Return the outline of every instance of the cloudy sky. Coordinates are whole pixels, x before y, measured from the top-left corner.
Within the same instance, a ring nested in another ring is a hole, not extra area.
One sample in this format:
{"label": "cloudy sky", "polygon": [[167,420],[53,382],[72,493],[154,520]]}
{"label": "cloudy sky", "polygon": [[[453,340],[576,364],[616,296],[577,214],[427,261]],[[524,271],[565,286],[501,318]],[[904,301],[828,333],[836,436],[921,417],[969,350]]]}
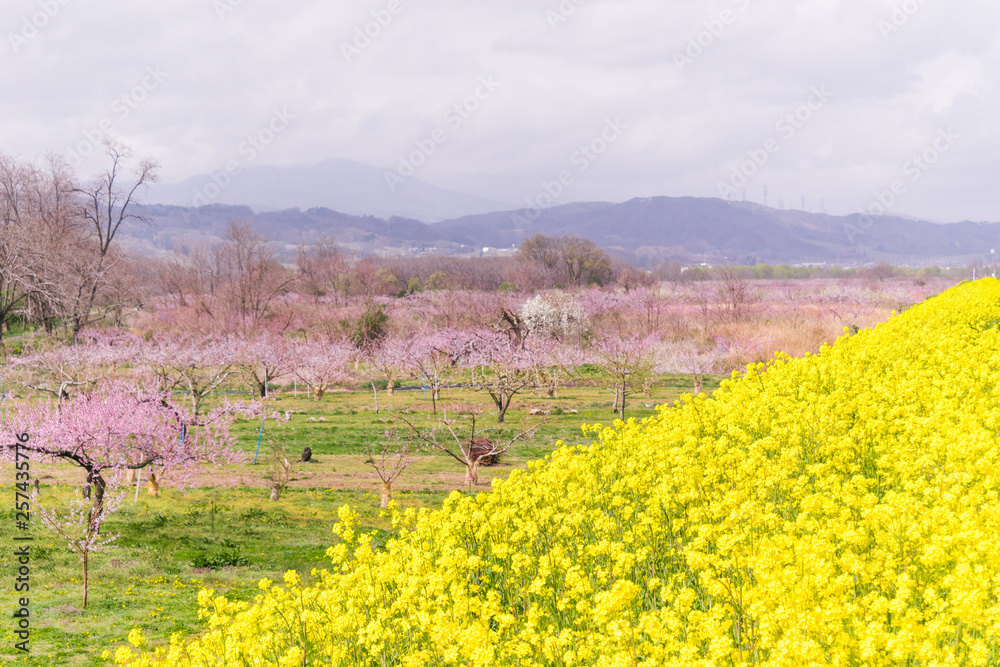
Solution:
{"label": "cloudy sky", "polygon": [[[938,220],[1000,220],[1000,118],[998,102],[1000,4],[993,0],[527,0],[380,0],[269,2],[258,0],[5,0],[0,11],[0,151],[26,159],[52,152],[86,154],[105,130],[161,163],[164,182],[178,181],[237,162],[242,166],[309,164],[341,157],[392,170],[413,168],[417,177],[437,186],[520,205],[563,176],[557,202],[597,200],[622,201],[638,196],[727,196],[766,203],[842,214],[869,209],[881,199],[890,211]],[[81,172],[100,165],[86,157]]]}

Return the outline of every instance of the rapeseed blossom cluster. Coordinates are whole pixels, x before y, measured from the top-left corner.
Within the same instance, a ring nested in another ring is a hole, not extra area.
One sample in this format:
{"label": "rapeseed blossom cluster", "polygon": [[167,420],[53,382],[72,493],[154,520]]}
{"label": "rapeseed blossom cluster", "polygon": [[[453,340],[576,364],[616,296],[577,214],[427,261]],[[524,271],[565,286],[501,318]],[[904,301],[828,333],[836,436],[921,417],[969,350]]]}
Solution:
{"label": "rapeseed blossom cluster", "polygon": [[307,586],[291,571],[281,586],[264,579],[254,603],[234,602],[203,589],[198,597],[207,632],[190,641],[178,637],[152,653],[119,648],[116,663],[129,666],[292,665],[561,665],[949,665],[1000,665],[1000,282],[985,280],[959,286],[871,329],[859,332],[800,360],[783,357],[732,376],[712,397],[688,396],[648,420],[588,427],[599,435],[590,446],[567,446],[475,498],[453,494],[440,510],[396,513],[397,534],[382,548],[372,548],[372,535],[361,531],[350,508],[341,509],[337,544],[327,552],[334,566]]}

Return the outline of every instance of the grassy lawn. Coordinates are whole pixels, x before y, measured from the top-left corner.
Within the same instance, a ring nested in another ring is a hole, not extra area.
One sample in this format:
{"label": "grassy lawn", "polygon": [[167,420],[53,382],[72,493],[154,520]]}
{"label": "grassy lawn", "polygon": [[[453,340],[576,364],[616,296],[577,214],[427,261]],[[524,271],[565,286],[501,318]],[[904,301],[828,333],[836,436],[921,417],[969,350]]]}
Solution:
{"label": "grassy lawn", "polygon": [[[361,460],[366,438],[376,444],[386,425],[380,420],[403,412],[417,424],[431,424],[431,402],[420,389],[397,390],[392,396],[379,392],[380,415],[375,415],[372,392],[335,392],[316,403],[303,391],[294,396],[289,388],[274,395],[274,408],[292,413],[284,427],[266,421],[259,465],[248,463],[202,470],[193,489],[162,488],[159,498],[131,491],[122,509],[105,523],[105,534],[120,534],[115,547],[91,557],[89,605],[83,610],[80,561],[60,539],[34,519],[31,572],[31,654],[25,655],[13,651],[14,571],[14,515],[10,510],[0,520],[1,561],[8,578],[0,665],[102,665],[101,652],[123,643],[129,631],[138,625],[153,643],[165,642],[174,631],[188,634],[201,630],[195,596],[203,586],[239,599],[252,600],[260,578],[280,579],[286,570],[296,570],[308,581],[313,569],[326,566],[325,550],[335,541],[331,531],[341,504],[356,506],[366,527],[383,531],[390,526],[378,509],[380,484]],[[517,443],[499,466],[481,470],[481,484],[474,492],[488,492],[490,481],[554,450],[556,441],[587,442],[580,428],[583,423],[612,423],[610,392],[588,387],[566,387],[556,399],[527,394],[516,397],[507,418],[509,427],[518,428],[527,420],[548,420],[528,441]],[[464,468],[441,453],[424,452],[393,486],[400,506],[437,508],[451,491],[465,489]],[[269,502],[266,458],[271,437],[280,437],[296,457],[306,445],[313,450],[313,461],[295,464],[289,486],[278,502]],[[33,475],[40,478],[43,503],[65,507],[83,480],[79,468],[33,463]],[[687,377],[667,378],[651,395],[629,396],[626,417],[644,418],[655,414],[654,405],[672,402],[691,388]],[[483,408],[482,428],[497,427],[487,395],[460,389],[445,389],[438,412],[455,403],[479,403]],[[252,461],[261,423],[242,422],[233,427],[240,448]],[[2,490],[13,504],[12,474],[6,474]],[[705,390],[719,386],[717,377]],[[528,416],[530,410],[548,414]]]}

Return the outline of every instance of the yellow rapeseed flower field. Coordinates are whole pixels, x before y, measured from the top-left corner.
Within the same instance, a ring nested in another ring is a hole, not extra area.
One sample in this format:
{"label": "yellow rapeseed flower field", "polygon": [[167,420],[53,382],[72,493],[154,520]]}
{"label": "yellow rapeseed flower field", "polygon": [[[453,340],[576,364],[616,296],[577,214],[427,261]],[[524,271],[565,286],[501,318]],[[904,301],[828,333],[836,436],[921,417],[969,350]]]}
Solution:
{"label": "yellow rapeseed flower field", "polygon": [[454,494],[440,510],[396,514],[397,536],[382,549],[373,549],[349,508],[342,509],[330,569],[307,587],[291,572],[281,585],[265,580],[254,604],[231,602],[206,589],[198,596],[207,631],[193,641],[175,637],[168,647],[144,653],[141,633],[130,634],[131,647],[118,648],[116,663],[129,666],[472,665],[797,665],[1000,665],[1000,282],[984,280],[952,289],[871,330],[862,331],[803,359],[780,358],[727,380],[713,398],[688,397],[644,422],[589,427],[600,435],[592,446],[567,446],[475,498]]}

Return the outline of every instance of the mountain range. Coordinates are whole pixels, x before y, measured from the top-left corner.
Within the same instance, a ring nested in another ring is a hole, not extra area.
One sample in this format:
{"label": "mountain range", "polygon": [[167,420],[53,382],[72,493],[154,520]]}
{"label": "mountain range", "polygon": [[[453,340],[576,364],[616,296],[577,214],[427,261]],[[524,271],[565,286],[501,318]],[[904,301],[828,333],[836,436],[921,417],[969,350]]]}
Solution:
{"label": "mountain range", "polygon": [[413,176],[400,180],[392,172],[356,162],[334,159],[311,166],[287,167],[261,166],[197,176],[180,183],[151,186],[145,199],[156,203],[142,208],[151,225],[132,225],[128,232],[140,250],[150,253],[194,247],[222,238],[231,219],[247,220],[264,236],[278,243],[286,257],[299,244],[327,236],[359,255],[480,254],[513,248],[534,233],[556,236],[570,234],[591,239],[595,244],[642,267],[668,260],[691,262],[863,264],[884,261],[899,264],[961,264],[988,257],[991,250],[1000,247],[1000,224],[968,222],[942,224],[900,216],[841,216],[771,208],[754,203],[690,197],[637,198],[623,203],[595,202],[562,204],[543,209],[515,209],[510,205],[432,186]]}
{"label": "mountain range", "polygon": [[866,218],[774,209],[755,204],[694,197],[652,197],[617,203],[572,203],[541,210],[524,210],[483,213],[432,223],[401,217],[358,216],[323,208],[257,211],[245,206],[209,205],[195,208],[152,204],[140,208],[150,225],[133,225],[127,232],[142,251],[153,253],[191,248],[222,239],[231,220],[248,220],[256,230],[290,255],[296,245],[329,236],[358,255],[398,256],[420,254],[482,254],[515,247],[535,232],[554,237],[569,234],[591,239],[599,246],[640,266],[653,266],[663,260],[676,260],[692,263],[822,263],[849,266],[885,261],[896,264],[965,264],[972,260],[989,258],[990,250],[1000,246],[1000,224],[972,222],[941,224],[892,216]]}

